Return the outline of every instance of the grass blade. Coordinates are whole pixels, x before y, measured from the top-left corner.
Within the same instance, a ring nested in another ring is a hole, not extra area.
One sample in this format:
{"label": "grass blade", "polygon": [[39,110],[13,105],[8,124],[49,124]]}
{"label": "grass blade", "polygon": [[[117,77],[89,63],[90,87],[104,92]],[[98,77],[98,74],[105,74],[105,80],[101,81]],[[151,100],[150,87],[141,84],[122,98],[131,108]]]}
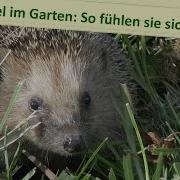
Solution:
{"label": "grass blade", "polygon": [[109,180],[117,180],[116,176],[112,168],[111,167],[109,174]]}
{"label": "grass blade", "polygon": [[144,163],[145,173],[146,180],[150,180],[149,175],[149,170],[146,156],[145,151],[145,150],[142,140],[140,133],[138,129],[138,127],[135,120],[133,113],[130,107],[129,103],[126,104],[126,105],[131,121],[136,133],[138,141],[139,141],[139,143],[142,153]]}
{"label": "grass blade", "polygon": [[77,179],[81,179],[80,178],[90,164],[93,160],[96,155],[104,145],[108,139],[109,138],[105,138],[105,139],[98,147],[94,152],[86,163],[82,168],[80,172],[77,177]]}
{"label": "grass blade", "polygon": [[34,168],[30,171],[28,172],[24,178],[21,179],[23,180],[30,180],[32,178],[30,177],[34,177],[33,176],[36,172],[36,167]]}
{"label": "grass blade", "polygon": [[157,165],[155,172],[153,176],[152,180],[159,180],[160,178],[163,167],[163,161],[164,157],[163,159],[163,153],[160,153],[158,158]]}
{"label": "grass blade", "polygon": [[16,87],[14,92],[10,100],[10,102],[8,106],[2,119],[1,118],[0,128],[0,132],[2,132],[4,126],[8,118],[8,117],[12,110],[13,106],[15,103],[18,95],[22,87],[23,83],[24,82],[20,82]]}
{"label": "grass blade", "polygon": [[125,155],[127,156],[123,156],[123,166],[124,172],[125,180],[134,180],[133,170],[132,165],[132,160],[130,155]]}

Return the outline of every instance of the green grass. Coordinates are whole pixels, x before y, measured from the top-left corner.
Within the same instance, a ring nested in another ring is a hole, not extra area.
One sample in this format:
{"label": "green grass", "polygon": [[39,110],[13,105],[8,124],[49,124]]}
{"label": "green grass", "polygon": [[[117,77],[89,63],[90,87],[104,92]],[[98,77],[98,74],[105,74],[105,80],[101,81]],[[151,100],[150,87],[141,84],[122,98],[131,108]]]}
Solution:
{"label": "green grass", "polygon": [[[172,83],[165,77],[161,77],[159,76],[161,61],[159,57],[161,53],[171,47],[167,41],[163,39],[165,46],[159,46],[159,38],[121,35],[117,35],[115,38],[121,42],[122,49],[132,62],[131,73],[138,85],[140,94],[137,98],[140,100],[139,105],[145,109],[145,111],[137,109],[132,103],[131,96],[125,84],[119,85],[119,89],[113,92],[113,104],[117,110],[122,121],[120,123],[124,129],[125,139],[121,142],[112,144],[106,139],[93,151],[91,150],[87,153],[77,171],[75,172],[69,172],[65,170],[57,174],[57,179],[65,179],[69,180],[81,179],[85,180],[92,179],[99,179],[120,180],[118,179],[132,180],[136,179],[141,180],[157,180],[161,179],[166,180],[172,179],[176,180],[180,179],[180,137],[178,132],[180,131],[180,89],[176,84]],[[0,122],[0,130],[4,132],[4,137],[1,141],[0,147],[5,147],[0,156],[4,161],[6,170],[0,177],[5,177],[10,180],[11,180],[13,175],[18,171],[21,166],[18,162],[20,157],[21,151],[20,144],[16,149],[10,161],[8,158],[9,154],[9,150],[7,147],[8,142],[13,140],[12,139],[8,140],[9,131],[7,133],[6,124],[8,116],[12,109],[23,83],[18,84],[5,113]],[[151,143],[145,137],[142,131],[142,129],[145,133],[150,132],[157,134],[161,137],[161,147],[154,143],[154,147],[150,149]],[[170,134],[174,134],[173,138],[176,140],[175,147],[166,147],[162,145],[168,141],[164,141]],[[38,168],[34,164],[34,168],[27,173],[23,179],[28,180],[34,175]],[[104,157],[102,152],[105,147],[108,148],[112,158]],[[159,90],[162,85],[163,91]],[[151,46],[153,42],[156,46]],[[15,127],[13,134],[17,130]],[[121,102],[119,102],[119,98],[121,98]]]}

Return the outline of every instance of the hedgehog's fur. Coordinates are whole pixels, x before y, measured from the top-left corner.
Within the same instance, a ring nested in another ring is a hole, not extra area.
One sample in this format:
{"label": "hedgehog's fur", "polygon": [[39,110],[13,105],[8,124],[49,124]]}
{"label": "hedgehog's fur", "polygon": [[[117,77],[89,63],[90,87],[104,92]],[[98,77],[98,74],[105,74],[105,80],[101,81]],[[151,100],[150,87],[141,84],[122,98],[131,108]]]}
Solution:
{"label": "hedgehog's fur", "polygon": [[[25,138],[32,142],[40,148],[58,153],[62,155],[70,155],[63,149],[62,142],[66,135],[77,134],[81,134],[87,146],[88,146],[106,137],[121,139],[121,128],[118,128],[120,119],[113,105],[111,95],[112,90],[115,86],[119,86],[120,83],[127,84],[130,90],[134,90],[135,86],[130,77],[128,70],[128,64],[127,60],[121,53],[118,43],[110,35],[101,33],[80,32],[57,30],[27,28],[5,27],[0,27],[0,38],[1,46],[13,50],[4,63],[2,68],[3,74],[3,80],[0,86],[0,116],[2,116],[8,103],[16,84],[20,81],[25,80],[24,85],[20,93],[15,106],[7,122],[9,128],[12,128],[32,113],[29,107],[28,103],[32,97],[37,96],[43,100],[43,105],[41,111],[37,113],[37,117],[31,120],[34,122],[42,121],[42,124],[28,133]],[[87,107],[83,104],[82,99],[84,92],[88,92],[91,97],[91,104]],[[22,29],[20,37],[18,36]]]}

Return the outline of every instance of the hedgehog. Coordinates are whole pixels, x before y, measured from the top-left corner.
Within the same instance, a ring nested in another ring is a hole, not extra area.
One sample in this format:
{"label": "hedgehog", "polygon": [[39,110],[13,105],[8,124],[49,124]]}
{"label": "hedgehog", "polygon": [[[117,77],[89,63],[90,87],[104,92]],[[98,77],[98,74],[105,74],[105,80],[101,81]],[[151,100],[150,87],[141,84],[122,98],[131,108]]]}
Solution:
{"label": "hedgehog", "polygon": [[118,42],[109,34],[104,33],[63,30],[40,28],[32,28],[28,27],[24,28],[7,26],[0,26],[0,42],[2,47],[11,50],[11,53],[8,55],[1,68],[2,72],[2,80],[0,86],[0,116],[2,117],[14,90],[18,82],[23,81],[23,85],[12,111],[7,120],[7,128],[12,129],[34,112],[36,112],[30,121],[28,121],[29,124],[40,123],[39,125],[24,135],[23,139],[29,143],[40,149],[56,153],[61,156],[71,156],[84,150],[101,141],[107,137],[111,140],[120,140],[123,136],[123,129],[119,125],[121,120],[117,111],[113,105],[112,93],[113,89],[119,87],[120,84],[126,84],[131,92],[135,91],[135,85],[129,72],[129,61],[122,53]]}

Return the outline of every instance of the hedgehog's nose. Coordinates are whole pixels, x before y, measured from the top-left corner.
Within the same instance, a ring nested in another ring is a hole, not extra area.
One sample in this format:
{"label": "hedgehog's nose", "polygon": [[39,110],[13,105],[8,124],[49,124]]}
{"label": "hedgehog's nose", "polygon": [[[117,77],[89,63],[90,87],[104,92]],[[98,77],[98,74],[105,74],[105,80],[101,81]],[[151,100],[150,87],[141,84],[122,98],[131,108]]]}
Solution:
{"label": "hedgehog's nose", "polygon": [[83,145],[83,140],[81,136],[70,136],[66,137],[63,144],[64,148],[64,150],[70,153],[73,153],[78,152],[82,149]]}

